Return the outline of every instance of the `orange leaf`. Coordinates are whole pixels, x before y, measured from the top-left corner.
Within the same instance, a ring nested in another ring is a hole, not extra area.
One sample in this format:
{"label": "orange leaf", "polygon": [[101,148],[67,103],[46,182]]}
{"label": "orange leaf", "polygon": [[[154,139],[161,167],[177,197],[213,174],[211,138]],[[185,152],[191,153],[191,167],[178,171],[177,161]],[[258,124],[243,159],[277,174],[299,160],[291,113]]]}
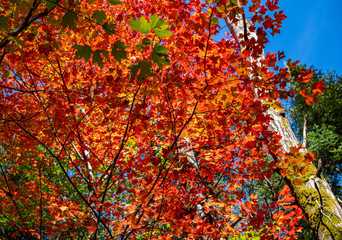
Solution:
{"label": "orange leaf", "polygon": [[312,76],[313,76],[314,72],[310,71],[312,70],[311,69],[304,71],[300,71],[300,76],[299,74],[298,80],[303,83],[309,82],[310,81]]}
{"label": "orange leaf", "polygon": [[307,92],[305,89],[304,90],[300,90],[300,94],[304,97],[306,96]]}
{"label": "orange leaf", "polygon": [[312,92],[314,93],[321,94],[326,88],[324,85],[323,81],[318,82],[314,83]]}

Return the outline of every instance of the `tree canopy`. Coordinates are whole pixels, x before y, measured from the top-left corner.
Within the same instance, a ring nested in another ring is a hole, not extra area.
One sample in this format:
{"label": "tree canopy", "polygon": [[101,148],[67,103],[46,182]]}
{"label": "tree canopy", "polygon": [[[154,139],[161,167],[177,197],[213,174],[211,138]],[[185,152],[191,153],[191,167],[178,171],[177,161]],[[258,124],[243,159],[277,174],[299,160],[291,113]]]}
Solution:
{"label": "tree canopy", "polygon": [[342,197],[341,181],[341,177],[342,141],[342,114],[340,109],[342,109],[342,77],[333,72],[325,73],[321,70],[316,69],[311,81],[307,83],[301,83],[296,80],[296,76],[301,69],[305,69],[307,66],[300,66],[297,70],[293,70],[293,74],[292,88],[297,91],[310,90],[312,86],[323,80],[325,88],[324,92],[317,98],[317,102],[310,105],[306,104],[305,100],[300,94],[293,97],[289,102],[289,110],[291,122],[299,137],[303,138],[304,119],[306,118],[307,143],[308,147],[317,155],[317,159],[321,159],[322,163],[322,173],[329,181],[336,196]]}
{"label": "tree canopy", "polygon": [[[282,58],[281,54],[263,53],[269,34],[279,34],[282,21],[287,18],[277,5],[277,1],[222,1],[76,0],[1,0],[0,55],[1,70],[0,95],[0,203],[0,234],[7,238],[46,239],[229,239],[257,237],[264,239],[297,239],[296,232],[300,231],[296,221],[305,217],[309,218],[311,226],[321,234],[340,236],[339,211],[330,200],[333,196],[318,190],[311,196],[323,206],[310,207],[307,203],[306,184],[311,182],[315,173],[312,163],[314,155],[295,143],[285,146],[286,137],[269,126],[278,118],[282,126],[288,127],[279,99],[284,99],[293,94],[285,89],[290,77],[288,69],[278,67],[277,62]],[[252,184],[267,180],[271,187],[277,173],[288,184],[279,189],[272,189],[273,198],[262,202]],[[305,91],[306,102],[311,103],[323,90],[320,83],[313,86],[314,95]],[[225,26],[221,19],[225,19],[231,32],[219,41],[212,40]],[[299,72],[298,81],[308,82],[313,73],[308,70]],[[336,214],[326,217],[323,210]]]}

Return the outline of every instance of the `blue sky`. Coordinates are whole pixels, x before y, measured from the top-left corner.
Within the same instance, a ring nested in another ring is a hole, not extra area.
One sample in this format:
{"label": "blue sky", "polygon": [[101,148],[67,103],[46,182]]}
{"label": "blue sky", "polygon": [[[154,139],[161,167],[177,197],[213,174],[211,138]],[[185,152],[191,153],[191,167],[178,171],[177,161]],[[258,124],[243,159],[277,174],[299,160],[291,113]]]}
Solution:
{"label": "blue sky", "polygon": [[[273,53],[280,51],[284,51],[286,58],[282,60],[285,61],[290,58],[294,61],[300,60],[300,64],[305,64],[309,67],[313,66],[326,72],[335,70],[338,75],[342,75],[342,35],[341,18],[342,0],[312,0],[308,1],[304,0],[279,0],[279,10],[283,10],[287,18],[283,21],[283,25],[280,30],[281,32],[273,37],[269,33],[268,38],[270,42],[266,46],[266,51]],[[227,28],[223,28],[221,32],[217,36],[218,39],[222,38]],[[221,27],[225,26],[223,19],[220,23]]]}
{"label": "blue sky", "polygon": [[301,60],[299,62],[308,66],[314,65],[316,68],[321,69],[325,72],[335,70],[337,74],[342,75],[342,39],[341,16],[342,2],[337,0],[312,0],[308,1],[302,0],[279,0],[279,5],[287,17],[284,21],[281,29],[281,33],[269,38],[270,43],[267,44],[266,51],[275,52],[279,50],[285,52],[286,58],[290,58],[293,60]]}

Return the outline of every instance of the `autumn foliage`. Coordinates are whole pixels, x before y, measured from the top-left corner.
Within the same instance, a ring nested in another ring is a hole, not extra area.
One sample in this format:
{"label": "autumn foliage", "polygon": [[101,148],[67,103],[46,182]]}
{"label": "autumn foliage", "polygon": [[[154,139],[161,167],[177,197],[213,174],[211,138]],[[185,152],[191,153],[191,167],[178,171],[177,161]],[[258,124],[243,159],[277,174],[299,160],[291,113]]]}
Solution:
{"label": "autumn foliage", "polygon": [[[279,136],[267,128],[271,117],[265,113],[280,98],[287,98],[286,86],[289,76],[287,68],[279,68],[276,54],[266,53],[264,59],[253,61],[262,55],[269,34],[278,33],[285,16],[277,7],[277,1],[267,0],[264,6],[258,1],[193,1],[105,0],[51,1],[1,0],[1,20],[0,146],[1,150],[0,197],[0,223],[8,237],[15,238],[20,236],[29,239],[85,239],[89,237],[105,239],[197,239],[204,236],[214,239],[245,234],[246,229],[257,231],[262,239],[296,239],[297,219],[302,218],[301,210],[296,206],[287,185],[267,206],[246,184],[271,178],[280,164],[269,160],[268,154],[283,154],[278,142]],[[247,25],[259,38],[244,41],[245,48],[241,50],[231,34],[218,40],[218,33],[225,31],[223,18],[236,19],[243,11],[253,25]],[[302,81],[306,81],[311,73],[303,73]],[[318,83],[316,91],[325,90]],[[288,171],[293,171],[289,162]]]}

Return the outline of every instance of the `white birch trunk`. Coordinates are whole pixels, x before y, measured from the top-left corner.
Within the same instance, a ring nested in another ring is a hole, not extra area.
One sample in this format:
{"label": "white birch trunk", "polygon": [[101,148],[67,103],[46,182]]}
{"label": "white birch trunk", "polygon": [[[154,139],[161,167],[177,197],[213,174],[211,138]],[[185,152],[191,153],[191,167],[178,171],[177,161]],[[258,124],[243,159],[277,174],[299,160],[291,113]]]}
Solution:
{"label": "white birch trunk", "polygon": [[[96,184],[93,172],[93,169],[90,162],[90,155],[89,151],[83,151],[83,156],[81,153],[75,146],[76,145],[72,144],[73,147],[78,156],[85,162],[86,166],[87,179],[89,195],[89,203],[90,207],[94,210],[90,210],[89,215],[90,213],[90,218],[92,219],[93,223],[97,223],[98,221],[98,215],[97,217],[98,212],[96,211],[97,207],[96,200],[97,199],[96,192]],[[94,240],[98,238],[97,230],[96,232],[91,232],[89,238],[89,239]]]}

